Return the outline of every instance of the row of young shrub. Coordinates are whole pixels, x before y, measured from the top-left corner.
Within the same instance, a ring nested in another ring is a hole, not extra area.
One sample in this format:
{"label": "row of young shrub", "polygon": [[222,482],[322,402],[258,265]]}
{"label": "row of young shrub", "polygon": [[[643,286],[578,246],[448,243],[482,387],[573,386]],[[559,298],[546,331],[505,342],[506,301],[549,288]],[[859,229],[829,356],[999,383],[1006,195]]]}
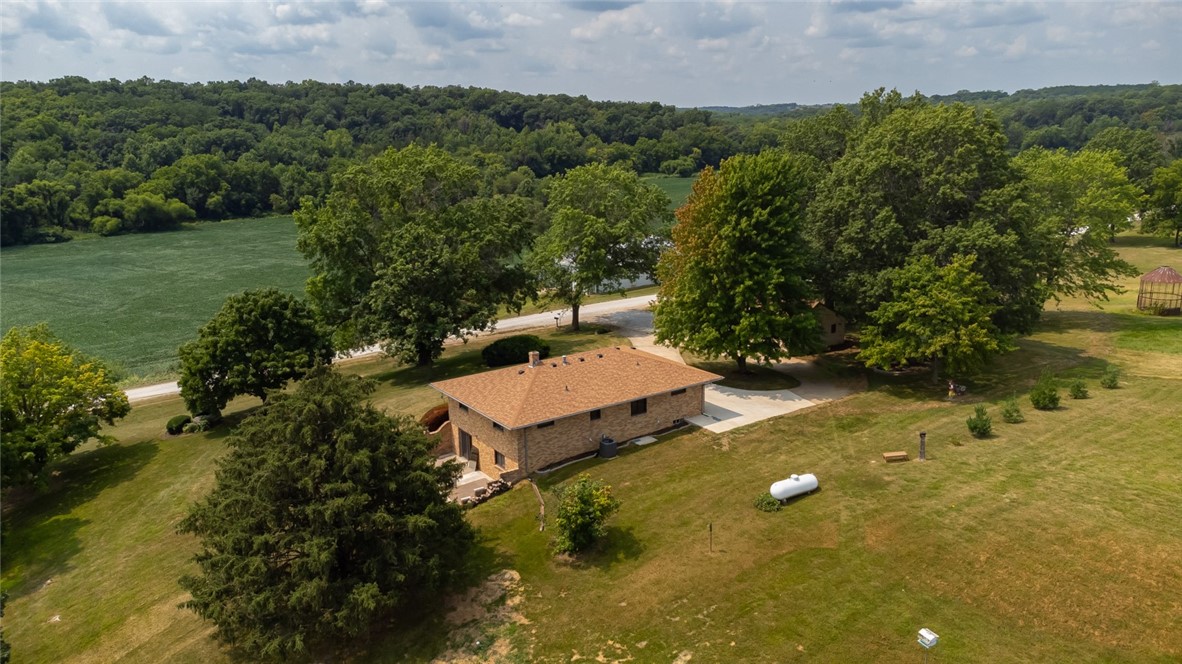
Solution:
{"label": "row of young shrub", "polygon": [[[1030,402],[1035,409],[1047,411],[1057,409],[1061,400],[1056,381],[1052,375],[1044,373],[1029,394]],[[974,410],[974,414],[965,421],[970,432],[977,438],[987,438],[992,432],[992,420],[983,404],[978,404]],[[1015,396],[1002,402],[1001,416],[1005,423],[1021,423],[1024,419]],[[1084,380],[1076,379],[1068,386],[1068,393],[1072,399],[1085,399],[1090,396]],[[1110,366],[1103,375],[1100,381],[1101,386],[1107,389],[1116,389],[1119,385],[1119,370]]]}

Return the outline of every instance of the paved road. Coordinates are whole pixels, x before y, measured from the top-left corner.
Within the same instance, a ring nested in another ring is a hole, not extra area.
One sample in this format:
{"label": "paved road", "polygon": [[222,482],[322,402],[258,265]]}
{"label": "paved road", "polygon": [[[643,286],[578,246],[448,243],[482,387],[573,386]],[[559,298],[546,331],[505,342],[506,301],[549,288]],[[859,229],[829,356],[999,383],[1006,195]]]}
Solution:
{"label": "paved road", "polygon": [[[629,298],[615,299],[583,306],[580,310],[580,318],[584,321],[589,321],[597,317],[613,313],[648,308],[655,300],[655,295],[646,295]],[[570,322],[570,314],[568,310],[556,309],[540,313],[503,319],[496,324],[495,332],[501,332],[550,326],[555,324],[555,317],[561,315],[559,323],[566,324]],[[124,391],[132,403],[180,393],[177,382],[168,382],[128,389]],[[352,359],[377,355],[383,352],[378,346],[372,346],[338,356]]]}

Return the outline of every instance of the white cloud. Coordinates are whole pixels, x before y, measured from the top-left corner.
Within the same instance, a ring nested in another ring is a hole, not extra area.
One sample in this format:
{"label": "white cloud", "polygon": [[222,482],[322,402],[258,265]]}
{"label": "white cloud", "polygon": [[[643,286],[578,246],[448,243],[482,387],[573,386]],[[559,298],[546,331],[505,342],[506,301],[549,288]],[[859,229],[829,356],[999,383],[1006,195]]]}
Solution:
{"label": "white cloud", "polygon": [[652,34],[657,31],[656,27],[647,17],[642,6],[634,5],[619,10],[605,11],[599,14],[588,23],[570,29],[570,35],[578,40],[588,42],[596,42],[613,35],[627,35]]}
{"label": "white cloud", "polygon": [[542,25],[542,21],[534,17],[525,15],[517,12],[512,12],[504,20],[505,25],[513,27],[536,27]]}
{"label": "white cloud", "polygon": [[972,57],[977,55],[978,51],[975,47],[968,45],[963,45],[955,51],[956,55],[960,57]]}

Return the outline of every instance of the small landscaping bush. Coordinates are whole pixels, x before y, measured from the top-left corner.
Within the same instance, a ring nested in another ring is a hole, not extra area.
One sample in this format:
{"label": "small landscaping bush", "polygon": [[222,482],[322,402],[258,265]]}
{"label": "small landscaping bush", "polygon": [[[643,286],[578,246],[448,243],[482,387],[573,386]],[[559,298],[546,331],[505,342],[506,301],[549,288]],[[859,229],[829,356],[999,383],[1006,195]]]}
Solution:
{"label": "small landscaping bush", "polygon": [[1088,398],[1088,391],[1083,380],[1077,379],[1070,384],[1069,392],[1072,399],[1084,399]]}
{"label": "small landscaping bush", "polygon": [[1053,410],[1059,406],[1060,402],[1060,397],[1053,377],[1048,374],[1043,374],[1035,385],[1030,394],[1030,400],[1034,408],[1041,410]]}
{"label": "small landscaping bush", "polygon": [[543,359],[549,357],[550,347],[540,338],[534,335],[515,335],[496,341],[482,350],[482,357],[487,367],[497,367],[527,363],[529,351],[538,351]]}
{"label": "small landscaping bush", "polygon": [[179,435],[184,431],[184,427],[191,422],[191,418],[188,414],[184,414],[171,417],[166,424],[166,430],[169,435]]}
{"label": "small landscaping bush", "polygon": [[1003,419],[1007,423],[1020,423],[1024,421],[1024,417],[1021,412],[1016,398],[1012,397],[1003,403],[1001,414]]}
{"label": "small landscaping bush", "polygon": [[753,505],[759,510],[765,512],[773,512],[780,511],[782,507],[781,503],[777,500],[769,493],[765,492],[756,498]]}
{"label": "small landscaping bush", "polygon": [[210,426],[208,420],[197,419],[184,425],[183,430],[184,433],[200,433],[208,430]]}
{"label": "small landscaping bush", "polygon": [[585,550],[606,532],[605,523],[608,517],[620,509],[620,501],[613,496],[611,487],[600,480],[593,480],[588,474],[582,473],[558,493],[559,503],[555,519],[557,534],[554,543],[556,553],[574,554]]}
{"label": "small landscaping bush", "polygon": [[1100,380],[1100,384],[1103,388],[1110,389],[1117,389],[1119,386],[1120,371],[1115,367],[1108,367],[1104,373]]}
{"label": "small landscaping bush", "polygon": [[974,415],[965,420],[968,428],[973,435],[978,438],[984,438],[990,436],[992,429],[992,423],[991,418],[987,413],[985,405],[977,405],[974,411]]}

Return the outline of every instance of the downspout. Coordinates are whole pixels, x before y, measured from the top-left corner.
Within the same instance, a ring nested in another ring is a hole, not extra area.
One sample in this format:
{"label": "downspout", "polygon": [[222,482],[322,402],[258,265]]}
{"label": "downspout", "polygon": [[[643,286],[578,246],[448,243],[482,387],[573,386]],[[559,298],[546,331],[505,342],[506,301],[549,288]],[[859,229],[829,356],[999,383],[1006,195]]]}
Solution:
{"label": "downspout", "polygon": [[528,456],[528,427],[523,429],[522,428],[523,456],[523,462],[522,467],[526,475],[530,474]]}

